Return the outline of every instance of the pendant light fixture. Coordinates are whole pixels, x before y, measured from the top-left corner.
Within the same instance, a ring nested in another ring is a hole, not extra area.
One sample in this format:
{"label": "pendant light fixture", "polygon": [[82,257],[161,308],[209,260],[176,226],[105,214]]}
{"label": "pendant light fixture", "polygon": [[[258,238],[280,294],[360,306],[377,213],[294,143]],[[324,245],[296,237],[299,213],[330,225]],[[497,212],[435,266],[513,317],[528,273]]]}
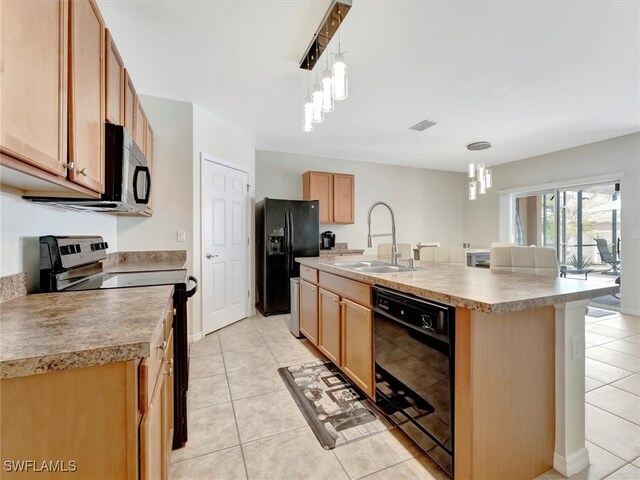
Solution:
{"label": "pendant light fixture", "polygon": [[[316,73],[316,81],[313,87],[312,95],[313,107],[313,117],[312,119],[313,123],[321,123],[324,121],[323,104],[323,90],[322,86],[318,80],[318,76]],[[316,58],[318,58],[318,44],[316,41]]]}
{"label": "pendant light fixture", "polygon": [[347,69],[344,57],[344,54],[341,50],[341,39],[340,28],[342,20],[340,5],[338,5],[338,52],[335,54],[332,69],[333,97],[334,100],[339,101],[345,100],[348,96],[348,84]]}
{"label": "pendant light fixture", "polygon": [[348,95],[348,87],[347,70],[345,62],[345,53],[341,49],[340,27],[344,18],[352,7],[352,0],[332,0],[330,5],[319,27],[316,31],[312,40],[300,62],[300,68],[305,69],[309,72],[313,70],[324,51],[328,49],[330,41],[337,32],[338,36],[338,48],[330,68],[329,51],[326,52],[326,66],[324,70],[320,69],[316,71],[315,83],[309,90],[309,76],[307,80],[307,91],[303,111],[303,131],[308,132],[313,131],[313,124],[318,124],[324,122],[324,114],[334,111],[335,105],[334,101],[340,101],[346,99]]}
{"label": "pendant light fixture", "polygon": [[[326,60],[326,67],[323,72],[322,79],[322,86],[323,96],[322,111],[325,113],[329,113],[334,111],[333,89],[332,74],[329,68],[329,56],[327,51]],[[326,34],[326,38],[329,39],[328,25],[327,23]]]}
{"label": "pendant light fixture", "polygon": [[303,123],[302,130],[305,132],[309,132],[313,131],[313,121],[312,123],[313,115],[313,103],[311,97],[309,93],[309,72],[307,72],[307,94],[304,101],[303,108]]}
{"label": "pendant light fixture", "polygon": [[[481,195],[486,193],[487,189],[492,188],[492,169],[486,167],[485,161],[474,162],[472,158],[468,165],[469,188],[468,193],[469,200],[476,200],[478,192]],[[491,143],[484,141],[482,142],[477,142],[467,145],[467,149],[472,152],[479,151],[483,151],[491,148]]]}

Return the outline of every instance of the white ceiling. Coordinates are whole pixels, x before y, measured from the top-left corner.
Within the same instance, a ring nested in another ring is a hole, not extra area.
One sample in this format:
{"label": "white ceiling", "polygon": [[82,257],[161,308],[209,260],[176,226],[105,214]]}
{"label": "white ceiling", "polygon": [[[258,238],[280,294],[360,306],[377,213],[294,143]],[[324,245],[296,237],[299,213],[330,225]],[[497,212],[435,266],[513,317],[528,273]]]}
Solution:
{"label": "white ceiling", "polygon": [[[494,144],[486,159],[497,164],[640,131],[640,2],[590,1],[487,1],[461,2],[356,0],[342,27],[342,45],[347,51],[350,96],[311,133],[301,132],[302,102],[306,87],[306,75],[297,64],[327,8],[330,0],[304,1],[99,1],[100,8],[139,92],[196,103],[228,121],[255,134],[257,149],[270,150],[456,171],[463,171],[470,155],[464,145],[484,139]],[[421,133],[407,128],[428,117],[439,124]]]}

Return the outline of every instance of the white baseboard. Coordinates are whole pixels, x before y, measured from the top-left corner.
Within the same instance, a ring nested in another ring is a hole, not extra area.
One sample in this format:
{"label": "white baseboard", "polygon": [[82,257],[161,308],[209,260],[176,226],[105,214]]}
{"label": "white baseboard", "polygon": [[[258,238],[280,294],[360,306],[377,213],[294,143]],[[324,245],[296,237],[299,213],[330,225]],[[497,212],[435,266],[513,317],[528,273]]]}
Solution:
{"label": "white baseboard", "polygon": [[188,343],[193,343],[204,338],[204,336],[203,332],[198,332],[188,336]]}
{"label": "white baseboard", "polygon": [[637,316],[640,316],[640,310],[636,310],[624,308],[625,309],[621,308],[620,311],[621,313],[626,314]]}
{"label": "white baseboard", "polygon": [[554,452],[554,463],[553,465],[554,469],[566,477],[569,477],[578,473],[588,467],[590,463],[588,450],[585,447],[579,450],[570,454],[566,457],[562,456],[556,452]]}

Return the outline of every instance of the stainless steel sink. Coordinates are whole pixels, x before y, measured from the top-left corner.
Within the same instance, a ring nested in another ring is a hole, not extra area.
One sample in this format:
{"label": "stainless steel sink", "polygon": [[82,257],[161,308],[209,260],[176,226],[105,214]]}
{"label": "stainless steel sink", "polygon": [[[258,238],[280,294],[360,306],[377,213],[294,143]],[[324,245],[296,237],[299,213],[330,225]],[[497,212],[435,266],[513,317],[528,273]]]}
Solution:
{"label": "stainless steel sink", "polygon": [[332,264],[335,266],[345,268],[353,269],[371,267],[388,266],[387,262],[377,261],[347,261],[343,262],[337,262]]}
{"label": "stainless steel sink", "polygon": [[386,265],[369,266],[357,267],[353,269],[361,272],[372,273],[397,273],[417,271],[417,268],[406,266],[397,266],[385,264]]}

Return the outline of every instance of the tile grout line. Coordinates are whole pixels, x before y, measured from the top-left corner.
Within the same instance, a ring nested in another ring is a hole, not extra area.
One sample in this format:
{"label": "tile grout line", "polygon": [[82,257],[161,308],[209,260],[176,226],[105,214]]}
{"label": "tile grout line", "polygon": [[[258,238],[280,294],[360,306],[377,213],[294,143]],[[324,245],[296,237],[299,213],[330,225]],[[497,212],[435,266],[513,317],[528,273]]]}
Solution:
{"label": "tile grout line", "polygon": [[[244,451],[238,425],[238,421],[233,400],[231,400],[231,405],[239,443],[242,460],[246,478],[249,479],[248,472]],[[231,391],[229,382],[227,369],[226,365],[224,352],[222,348],[222,341],[219,336],[223,366],[225,373],[225,378],[227,386],[229,392],[229,396],[231,399]]]}

